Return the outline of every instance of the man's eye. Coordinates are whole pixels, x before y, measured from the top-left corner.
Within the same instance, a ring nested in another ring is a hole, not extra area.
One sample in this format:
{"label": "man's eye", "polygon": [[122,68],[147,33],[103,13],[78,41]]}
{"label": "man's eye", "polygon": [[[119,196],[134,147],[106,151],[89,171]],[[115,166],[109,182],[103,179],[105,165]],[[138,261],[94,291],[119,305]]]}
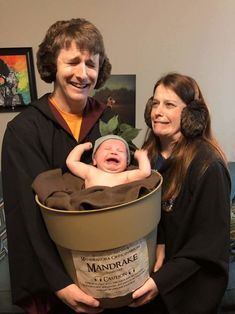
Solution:
{"label": "man's eye", "polygon": [[74,62],[68,62],[69,65],[75,66],[79,63],[72,61]]}
{"label": "man's eye", "polygon": [[96,65],[92,62],[87,62],[86,65],[91,68],[95,68]]}

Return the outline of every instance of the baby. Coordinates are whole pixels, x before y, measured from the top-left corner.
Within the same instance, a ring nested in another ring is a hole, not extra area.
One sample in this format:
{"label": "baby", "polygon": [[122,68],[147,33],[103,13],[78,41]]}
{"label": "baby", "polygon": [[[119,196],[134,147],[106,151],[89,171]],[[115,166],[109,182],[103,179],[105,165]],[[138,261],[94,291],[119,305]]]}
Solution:
{"label": "baby", "polygon": [[93,165],[86,164],[80,161],[82,154],[86,151],[92,149],[92,143],[88,142],[77,145],[70,153],[67,158],[66,163],[70,171],[75,175],[85,180],[85,188],[88,188],[94,186],[108,186],[110,187],[146,178],[151,174],[151,166],[147,155],[147,151],[143,150],[136,150],[134,156],[138,163],[139,168],[131,170],[126,170],[130,162],[130,152],[128,144],[123,138],[115,135],[106,135],[96,140],[92,155]]}

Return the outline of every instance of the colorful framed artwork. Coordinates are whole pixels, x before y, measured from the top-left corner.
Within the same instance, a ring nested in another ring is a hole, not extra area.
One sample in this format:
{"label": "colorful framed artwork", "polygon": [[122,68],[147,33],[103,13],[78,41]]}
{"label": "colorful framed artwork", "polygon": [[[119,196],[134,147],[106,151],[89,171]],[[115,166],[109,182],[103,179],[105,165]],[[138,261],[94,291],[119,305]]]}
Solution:
{"label": "colorful framed artwork", "polygon": [[0,112],[5,112],[20,111],[26,107],[32,101],[37,98],[37,94],[35,76],[33,58],[32,47],[23,47],[21,48],[0,48]]}
{"label": "colorful framed artwork", "polygon": [[94,91],[93,96],[97,100],[102,103],[104,103],[108,106],[112,107],[114,111],[116,111],[122,121],[131,125],[135,128],[135,124],[136,92],[136,75],[128,74],[123,75],[119,75],[113,74],[115,75],[111,75],[102,88]]}

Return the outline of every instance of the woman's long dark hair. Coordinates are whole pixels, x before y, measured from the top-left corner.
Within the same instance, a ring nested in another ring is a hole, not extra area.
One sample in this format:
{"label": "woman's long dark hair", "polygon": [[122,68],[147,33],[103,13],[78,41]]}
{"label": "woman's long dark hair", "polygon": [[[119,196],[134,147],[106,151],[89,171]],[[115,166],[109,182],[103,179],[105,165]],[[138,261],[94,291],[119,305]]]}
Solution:
{"label": "woman's long dark hair", "polygon": [[[154,87],[153,95],[158,86],[162,85],[176,93],[179,98],[187,105],[183,110],[181,116],[181,132],[182,134],[179,140],[175,145],[172,153],[169,159],[170,165],[170,170],[164,185],[163,196],[163,200],[173,199],[177,197],[182,187],[186,174],[188,168],[192,161],[195,157],[199,147],[202,143],[206,143],[215,154],[226,163],[225,155],[212,134],[211,127],[211,121],[209,111],[198,85],[195,80],[190,77],[176,73],[170,73],[158,80]],[[146,104],[145,113],[145,120],[148,127],[143,148],[147,149],[152,166],[154,166],[157,157],[161,150],[161,145],[158,136],[153,133],[151,121],[152,100],[152,96]],[[203,166],[200,171],[199,175],[202,175],[208,167],[211,161],[209,154],[203,163]]]}

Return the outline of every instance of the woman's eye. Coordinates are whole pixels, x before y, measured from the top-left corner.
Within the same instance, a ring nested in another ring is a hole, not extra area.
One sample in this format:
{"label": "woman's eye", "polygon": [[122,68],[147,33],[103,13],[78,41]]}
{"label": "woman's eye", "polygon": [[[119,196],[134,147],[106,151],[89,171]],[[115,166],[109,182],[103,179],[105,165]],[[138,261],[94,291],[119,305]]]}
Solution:
{"label": "woman's eye", "polygon": [[172,108],[175,107],[175,104],[171,103],[167,103],[166,105],[168,108]]}
{"label": "woman's eye", "polygon": [[152,102],[152,107],[155,108],[159,105],[159,103],[155,101]]}

